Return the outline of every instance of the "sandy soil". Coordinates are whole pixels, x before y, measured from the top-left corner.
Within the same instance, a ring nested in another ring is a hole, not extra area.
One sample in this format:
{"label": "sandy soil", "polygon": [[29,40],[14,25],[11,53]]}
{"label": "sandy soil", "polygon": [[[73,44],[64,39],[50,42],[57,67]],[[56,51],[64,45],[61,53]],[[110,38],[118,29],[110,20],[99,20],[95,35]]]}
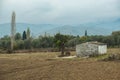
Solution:
{"label": "sandy soil", "polygon": [[120,80],[120,61],[110,61],[106,62],[102,61],[97,61],[89,59],[54,59],[56,53],[33,53],[31,54],[4,54],[0,54],[0,80]]}

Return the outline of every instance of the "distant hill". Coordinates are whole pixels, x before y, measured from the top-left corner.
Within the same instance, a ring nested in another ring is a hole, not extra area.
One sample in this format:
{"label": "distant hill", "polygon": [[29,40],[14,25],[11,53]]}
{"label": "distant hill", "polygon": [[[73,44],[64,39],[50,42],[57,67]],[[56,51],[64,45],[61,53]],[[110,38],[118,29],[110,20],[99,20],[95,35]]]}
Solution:
{"label": "distant hill", "polygon": [[63,33],[61,34],[66,34],[79,35],[81,36],[84,35],[86,29],[88,33],[90,35],[106,35],[110,33],[112,31],[106,31],[108,32],[104,31],[106,29],[102,28],[98,28],[93,26],[94,27],[84,26],[85,25],[72,26],[66,25],[64,26],[52,29],[47,31],[47,33],[53,35],[58,32]]}
{"label": "distant hill", "polygon": [[[37,36],[41,34],[40,33],[44,34],[41,32],[44,32],[51,29],[58,27],[60,25],[46,24],[33,24],[21,23],[17,23],[16,26],[16,32],[20,32],[21,33],[25,30],[27,30],[27,28],[30,28],[31,32],[31,35]],[[7,24],[0,24],[0,37],[4,36],[5,35],[10,35],[11,28],[11,24],[9,23],[5,23]]]}
{"label": "distant hill", "polygon": [[[113,21],[101,22],[89,23],[85,24],[73,25],[64,25],[48,24],[33,24],[21,23],[17,23],[16,26],[16,32],[20,32],[21,33],[29,27],[31,31],[31,35],[35,36],[44,35],[45,33],[45,32],[50,35],[53,35],[59,32],[63,34],[79,35],[81,36],[84,35],[86,29],[88,31],[88,35],[110,35],[112,31],[115,31],[120,30],[120,19]],[[10,23],[5,23],[7,24],[0,24],[0,37],[4,36],[5,35],[10,35],[11,27]]]}
{"label": "distant hill", "polygon": [[85,30],[87,30],[89,36],[90,35],[110,35],[113,31],[117,31],[120,30],[120,19],[118,20],[105,22],[101,22],[91,23],[76,25],[67,25],[60,27],[59,27],[46,31],[48,34],[52,34],[52,35],[58,32],[63,33],[61,34],[65,34],[80,35],[81,36],[85,34]]}

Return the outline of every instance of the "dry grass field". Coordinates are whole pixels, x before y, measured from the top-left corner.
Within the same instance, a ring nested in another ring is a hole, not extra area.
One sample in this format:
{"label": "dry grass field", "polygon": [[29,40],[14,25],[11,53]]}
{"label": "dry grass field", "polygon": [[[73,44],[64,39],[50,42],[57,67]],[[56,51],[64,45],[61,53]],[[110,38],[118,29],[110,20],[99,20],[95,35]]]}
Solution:
{"label": "dry grass field", "polygon": [[[78,58],[72,59],[56,59],[57,54],[59,54],[60,53],[50,52],[42,53],[44,52],[40,53],[30,53],[8,54],[0,54],[0,80],[120,80],[120,61],[97,61],[97,59],[95,58],[82,59]],[[115,53],[115,54],[119,54],[120,52],[120,50],[118,49],[109,49],[108,52],[108,54]],[[73,52],[72,55],[76,53],[74,52]]]}

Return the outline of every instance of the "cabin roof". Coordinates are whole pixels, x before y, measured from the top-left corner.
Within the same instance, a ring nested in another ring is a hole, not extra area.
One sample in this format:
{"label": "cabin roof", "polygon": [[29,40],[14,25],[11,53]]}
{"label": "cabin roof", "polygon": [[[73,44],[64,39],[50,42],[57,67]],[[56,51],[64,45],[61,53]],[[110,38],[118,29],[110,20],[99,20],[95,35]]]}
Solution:
{"label": "cabin roof", "polygon": [[102,42],[93,41],[95,42],[88,42],[88,44],[92,44],[101,45],[107,45],[104,43],[100,43]]}
{"label": "cabin roof", "polygon": [[[83,44],[90,44],[101,45],[107,45],[104,43],[99,42],[95,41],[90,42],[82,43]],[[79,45],[81,45],[80,43]]]}

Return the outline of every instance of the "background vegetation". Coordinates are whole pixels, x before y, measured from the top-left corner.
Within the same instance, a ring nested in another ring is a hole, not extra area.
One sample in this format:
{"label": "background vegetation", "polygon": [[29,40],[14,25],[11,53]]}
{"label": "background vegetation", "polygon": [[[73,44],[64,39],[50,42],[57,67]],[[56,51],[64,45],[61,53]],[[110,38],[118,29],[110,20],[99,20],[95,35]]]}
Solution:
{"label": "background vegetation", "polygon": [[[36,38],[35,38],[31,36],[30,35],[30,30],[29,28],[25,31],[23,31],[23,34],[19,33],[16,33],[15,37],[14,46],[14,50],[27,50],[25,49],[30,50],[38,49],[49,48],[55,49],[57,48],[59,50],[63,50],[63,52],[65,48],[71,49],[75,49],[75,47],[78,43],[79,44],[86,42],[93,41],[98,41],[104,43],[105,43],[109,46],[107,47],[120,47],[120,31],[118,31],[112,32],[112,34],[107,36],[99,35],[90,35],[92,36],[87,35],[87,31],[85,31],[85,36],[81,36],[65,35],[58,33],[53,36],[47,35],[46,36],[46,32],[44,36],[40,36]],[[7,35],[1,38],[0,39],[0,50],[9,50],[10,48],[11,41],[10,36]]]}

